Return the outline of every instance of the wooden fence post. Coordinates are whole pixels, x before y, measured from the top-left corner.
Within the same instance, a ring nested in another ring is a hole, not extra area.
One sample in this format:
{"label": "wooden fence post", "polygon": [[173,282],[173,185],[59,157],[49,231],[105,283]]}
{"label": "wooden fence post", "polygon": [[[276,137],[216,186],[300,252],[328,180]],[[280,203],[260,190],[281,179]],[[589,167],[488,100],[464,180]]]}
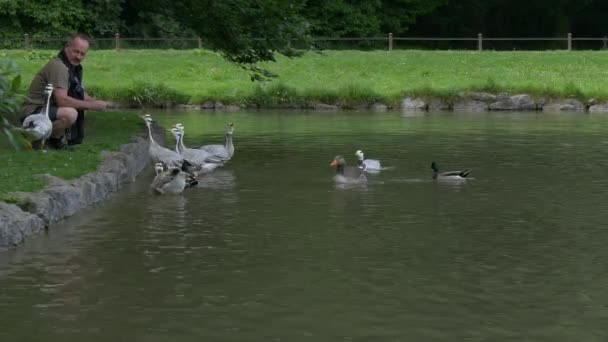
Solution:
{"label": "wooden fence post", "polygon": [[26,33],[24,36],[24,48],[26,51],[30,49],[30,39],[29,34]]}
{"label": "wooden fence post", "polygon": [[202,49],[202,41],[200,37],[198,37],[198,49]]}
{"label": "wooden fence post", "polygon": [[608,49],[608,37],[606,36],[604,36],[603,39],[603,48],[604,50]]}
{"label": "wooden fence post", "polygon": [[568,51],[571,51],[572,49],[572,33],[568,33],[568,38],[567,36],[568,44]]}
{"label": "wooden fence post", "polygon": [[482,43],[483,39],[483,35],[480,33],[478,33],[478,51],[482,51],[483,49],[483,45]]}
{"label": "wooden fence post", "polygon": [[388,36],[388,51],[392,51],[393,47],[393,33],[389,33]]}
{"label": "wooden fence post", "polygon": [[115,33],[115,50],[119,50],[120,46],[120,35],[119,33]]}

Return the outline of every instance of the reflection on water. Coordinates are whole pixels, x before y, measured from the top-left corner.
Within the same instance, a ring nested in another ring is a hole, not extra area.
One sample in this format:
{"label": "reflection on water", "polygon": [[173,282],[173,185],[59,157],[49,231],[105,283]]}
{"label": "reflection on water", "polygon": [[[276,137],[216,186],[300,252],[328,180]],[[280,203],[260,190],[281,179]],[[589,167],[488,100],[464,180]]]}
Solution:
{"label": "reflection on water", "polygon": [[[71,340],[200,341],[202,335],[212,341],[308,340],[313,341],[359,340],[382,341],[604,341],[607,337],[608,296],[605,292],[608,232],[605,228],[608,217],[605,140],[608,117],[580,115],[540,115],[525,113],[457,115],[434,114],[405,117],[398,113],[373,114],[267,113],[186,114],[157,113],[154,118],[165,123],[183,122],[188,129],[188,147],[220,142],[226,121],[235,122],[235,158],[214,173],[202,176],[198,186],[178,196],[155,196],[148,191],[154,172],[149,170],[109,200],[75,215],[0,257],[0,340]],[[337,154],[349,156],[359,148],[391,168],[369,175],[366,184],[337,184],[328,162]],[[446,166],[463,165],[473,169],[474,177],[458,183],[432,179],[431,160]]]}
{"label": "reflection on water", "polygon": [[204,175],[199,178],[198,188],[219,189],[231,189],[235,187],[236,183],[234,174],[232,170],[224,169],[218,169],[212,173]]}

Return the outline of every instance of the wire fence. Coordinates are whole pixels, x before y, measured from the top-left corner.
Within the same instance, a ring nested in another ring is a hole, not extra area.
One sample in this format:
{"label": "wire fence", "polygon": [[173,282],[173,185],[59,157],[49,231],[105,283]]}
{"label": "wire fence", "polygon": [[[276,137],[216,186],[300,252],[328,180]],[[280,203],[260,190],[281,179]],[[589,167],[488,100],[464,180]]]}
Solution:
{"label": "wire fence", "polygon": [[[318,37],[313,39],[316,48],[328,50],[403,50],[410,49],[433,50],[495,50],[499,51],[516,50],[608,50],[608,37],[576,37],[569,33],[566,37],[530,37],[508,38],[486,37],[479,33],[477,37],[395,37],[390,33],[385,36],[373,37],[342,38],[330,37]],[[205,48],[203,41],[199,37],[183,38],[156,38],[122,37],[117,33],[114,37],[106,38],[94,38],[91,42],[91,49],[107,50],[112,49],[118,50],[123,49],[198,49]],[[33,38],[27,34],[22,38],[0,39],[0,49],[60,49],[65,42],[65,38]],[[298,48],[306,49],[311,48],[302,42],[293,41],[292,46]]]}

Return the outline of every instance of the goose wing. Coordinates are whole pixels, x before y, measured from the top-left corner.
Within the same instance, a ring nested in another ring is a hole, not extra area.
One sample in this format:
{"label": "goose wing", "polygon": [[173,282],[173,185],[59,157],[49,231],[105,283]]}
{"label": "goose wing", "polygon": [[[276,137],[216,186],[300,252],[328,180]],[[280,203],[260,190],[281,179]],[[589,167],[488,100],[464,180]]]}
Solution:
{"label": "goose wing", "polygon": [[185,158],[189,160],[200,164],[209,163],[214,163],[223,164],[224,160],[219,156],[211,154],[208,152],[203,150],[187,148],[182,154]]}
{"label": "goose wing", "polygon": [[362,166],[364,170],[380,170],[381,168],[381,164],[379,160],[370,159],[366,159],[362,162]]}
{"label": "goose wing", "polygon": [[44,113],[40,113],[27,116],[24,120],[22,124],[22,128],[26,133],[30,137],[35,140],[41,139],[45,139],[49,137],[52,131],[52,123]]}
{"label": "goose wing", "polygon": [[200,147],[199,150],[201,150],[205,151],[211,155],[217,156],[221,159],[226,160],[230,159],[229,153],[228,152],[224,145],[214,144],[212,145],[205,145]]}

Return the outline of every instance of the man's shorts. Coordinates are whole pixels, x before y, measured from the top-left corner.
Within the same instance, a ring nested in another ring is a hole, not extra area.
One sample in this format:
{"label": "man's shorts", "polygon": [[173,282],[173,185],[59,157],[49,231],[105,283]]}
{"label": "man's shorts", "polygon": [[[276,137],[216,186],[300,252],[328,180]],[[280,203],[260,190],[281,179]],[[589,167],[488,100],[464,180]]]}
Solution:
{"label": "man's shorts", "polygon": [[[52,123],[53,122],[57,120],[57,116],[58,108],[54,106],[49,106],[49,117]],[[20,119],[20,122],[23,123],[23,122],[27,116],[34,114],[42,113],[43,112],[45,107],[39,107],[31,113],[27,115],[23,115]]]}

